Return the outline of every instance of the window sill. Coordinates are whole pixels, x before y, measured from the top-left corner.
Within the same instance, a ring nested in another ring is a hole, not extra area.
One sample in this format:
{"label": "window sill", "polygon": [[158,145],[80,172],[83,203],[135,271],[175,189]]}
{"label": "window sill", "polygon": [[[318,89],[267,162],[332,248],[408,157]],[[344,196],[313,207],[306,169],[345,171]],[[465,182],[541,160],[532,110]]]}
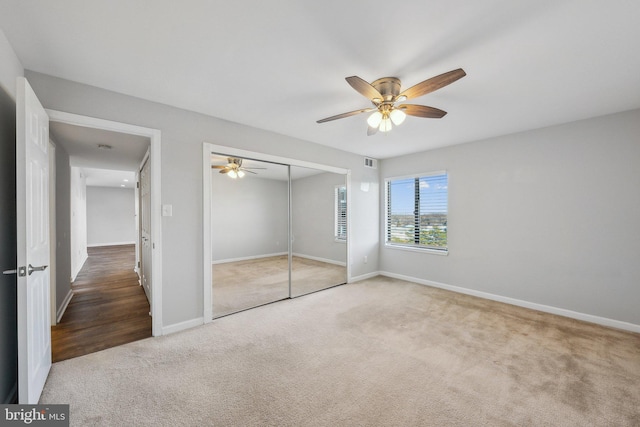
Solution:
{"label": "window sill", "polygon": [[334,242],[339,243],[347,244],[346,243],[346,239],[340,239],[334,238]]}
{"label": "window sill", "polygon": [[385,243],[385,248],[414,252],[426,253],[434,255],[444,256],[448,256],[448,250],[440,250],[410,246],[399,245],[395,244]]}

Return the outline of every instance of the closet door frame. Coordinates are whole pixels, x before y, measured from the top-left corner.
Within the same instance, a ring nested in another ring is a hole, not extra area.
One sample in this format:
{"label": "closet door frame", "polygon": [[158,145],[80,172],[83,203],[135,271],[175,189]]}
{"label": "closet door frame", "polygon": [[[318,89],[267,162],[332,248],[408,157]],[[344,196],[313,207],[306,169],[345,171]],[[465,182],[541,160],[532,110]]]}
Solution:
{"label": "closet door frame", "polygon": [[[351,170],[343,168],[258,152],[246,150],[203,142],[202,166],[203,176],[203,310],[203,323],[208,323],[213,320],[212,299],[212,289],[211,216],[211,154],[220,153],[231,156],[269,162],[315,169],[345,175],[345,182],[347,190],[347,241],[346,245],[347,259],[347,283],[351,280],[350,261],[351,234],[350,218]],[[289,225],[288,251],[289,255],[289,296],[291,296],[291,269],[292,253],[291,230],[291,170],[289,166],[289,183],[288,187],[289,195],[288,219]]]}

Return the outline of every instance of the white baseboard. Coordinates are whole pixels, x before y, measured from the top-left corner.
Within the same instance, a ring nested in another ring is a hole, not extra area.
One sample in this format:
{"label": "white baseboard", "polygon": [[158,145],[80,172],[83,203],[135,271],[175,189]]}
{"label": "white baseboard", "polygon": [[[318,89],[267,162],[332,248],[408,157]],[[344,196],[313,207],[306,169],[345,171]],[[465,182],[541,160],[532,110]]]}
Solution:
{"label": "white baseboard", "polygon": [[69,290],[63,301],[61,305],[57,310],[56,315],[56,323],[60,322],[63,316],[65,311],[73,296],[74,295],[72,290]]}
{"label": "white baseboard", "polygon": [[120,242],[102,243],[98,243],[88,244],[87,247],[99,247],[114,246],[131,245],[135,245],[136,241],[127,241],[125,242]]}
{"label": "white baseboard", "polygon": [[446,284],[418,278],[382,271],[380,275],[438,288],[500,302],[544,312],[557,315],[614,328],[640,333],[640,325],[608,318],[577,312],[565,309],[502,296],[485,292]]}
{"label": "white baseboard", "polygon": [[212,261],[212,264],[220,264],[234,262],[250,260],[265,258],[287,255],[288,255],[288,252],[281,252],[277,253],[267,254],[261,255],[249,256],[245,257],[233,258],[220,260],[216,260]]}
{"label": "white baseboard", "polygon": [[88,258],[88,254],[86,251],[83,255],[83,257],[76,270],[77,271],[72,271],[71,279],[71,283],[73,283],[77,277],[77,276],[81,270],[85,262],[86,262]]}
{"label": "white baseboard", "polygon": [[18,383],[16,382],[15,382],[12,388],[7,395],[3,399],[3,404],[12,404],[17,401],[17,387]]}
{"label": "white baseboard", "polygon": [[378,271],[374,271],[376,272],[367,273],[362,275],[356,276],[349,278],[348,283],[353,283],[371,278],[375,277],[382,274]]}
{"label": "white baseboard", "polygon": [[343,262],[314,256],[303,254],[298,253],[294,253],[291,255],[298,257],[317,261],[335,265],[346,267],[346,262]]}
{"label": "white baseboard", "polygon": [[194,319],[166,326],[162,328],[162,335],[165,335],[174,333],[202,325],[205,323],[203,317],[199,317]]}

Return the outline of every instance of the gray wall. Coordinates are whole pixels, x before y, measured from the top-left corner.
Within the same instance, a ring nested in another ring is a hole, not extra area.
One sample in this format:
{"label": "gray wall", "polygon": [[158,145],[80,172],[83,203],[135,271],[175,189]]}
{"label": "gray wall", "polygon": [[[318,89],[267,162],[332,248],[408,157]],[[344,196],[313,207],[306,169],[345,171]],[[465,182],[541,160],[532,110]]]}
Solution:
{"label": "gray wall", "polygon": [[[23,73],[22,67],[1,30],[0,33],[0,271],[16,268],[16,213],[15,146],[16,129],[15,102],[16,78]],[[0,403],[13,403],[17,397],[17,319],[16,304],[17,300],[16,285],[16,275],[0,275]]]}
{"label": "gray wall", "polygon": [[[335,197],[334,193],[336,185],[345,185],[347,176],[333,173],[323,173],[294,180],[292,184],[292,216],[294,241],[293,246],[293,253],[344,263],[346,262],[346,244],[342,242],[336,242],[334,237],[335,217]],[[292,175],[295,173],[292,166]]]}
{"label": "gray wall", "polygon": [[134,244],[136,240],[135,207],[135,189],[125,188],[86,186],[87,246],[96,246],[116,244]]}
{"label": "gray wall", "polygon": [[0,28],[0,89],[4,90],[10,97],[15,100],[16,94],[16,77],[24,75],[24,70],[12,47],[6,38],[4,32]]}
{"label": "gray wall", "polygon": [[[352,174],[351,213],[359,220],[352,226],[352,274],[356,276],[376,272],[379,241],[379,192],[377,171],[364,168],[361,156],[278,134],[135,98],[33,72],[27,71],[27,77],[43,105],[48,108],[159,129],[162,133],[162,204],[173,204],[173,216],[162,219],[163,247],[163,325],[168,326],[203,316],[203,280],[202,155],[202,143],[206,142],[333,166],[352,170]],[[363,261],[365,254],[369,261],[367,265]]]}
{"label": "gray wall", "polygon": [[56,158],[56,240],[56,310],[59,311],[67,296],[71,288],[71,249],[70,238],[71,230],[70,185],[70,170],[69,155],[61,145],[57,143],[55,152]]}
{"label": "gray wall", "polygon": [[640,110],[627,112],[386,160],[382,161],[381,178],[447,169],[449,176],[449,255],[445,257],[381,247],[380,270],[620,321],[640,325],[640,261]]}
{"label": "gray wall", "polygon": [[78,167],[70,167],[70,208],[71,222],[70,231],[71,263],[71,276],[74,282],[88,256],[87,251],[87,241],[86,186],[86,177],[82,169]]}
{"label": "gray wall", "polygon": [[[288,182],[284,181],[246,176],[240,179],[231,179],[215,170],[212,175],[212,261],[246,258],[288,252]],[[283,167],[286,175],[286,166],[272,165],[268,167]]]}

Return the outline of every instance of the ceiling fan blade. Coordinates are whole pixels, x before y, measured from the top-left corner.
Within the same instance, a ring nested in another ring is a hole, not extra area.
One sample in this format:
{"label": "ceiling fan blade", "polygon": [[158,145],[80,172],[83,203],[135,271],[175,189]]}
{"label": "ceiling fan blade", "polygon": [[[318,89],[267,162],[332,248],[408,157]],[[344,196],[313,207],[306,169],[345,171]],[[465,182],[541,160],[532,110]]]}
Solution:
{"label": "ceiling fan blade", "polygon": [[370,84],[364,80],[356,76],[352,76],[350,77],[346,77],[346,81],[357,91],[368,99],[372,101],[375,99],[379,99],[378,103],[382,101],[383,97],[377,89],[376,89]]}
{"label": "ceiling fan blade", "polygon": [[243,171],[249,173],[253,174],[257,174],[258,173],[245,169],[247,168],[242,168]]}
{"label": "ceiling fan blade", "polygon": [[400,93],[399,96],[406,96],[406,99],[410,99],[422,96],[437,90],[450,84],[465,76],[466,74],[464,70],[460,68],[434,77],[417,84]]}
{"label": "ceiling fan blade", "polygon": [[362,109],[344,113],[326,118],[317,121],[317,123],[322,123],[334,120],[348,117],[362,113],[370,112],[371,111],[375,110],[375,108],[369,108],[365,109]]}
{"label": "ceiling fan blade", "polygon": [[268,168],[258,167],[242,167],[242,169],[247,170],[247,169],[260,170],[265,170]]}
{"label": "ceiling fan blade", "polygon": [[444,111],[433,107],[420,105],[405,104],[395,107],[403,111],[408,115],[426,118],[441,118],[448,113]]}
{"label": "ceiling fan blade", "polygon": [[225,174],[227,173],[231,170],[229,169],[223,169],[218,173]]}
{"label": "ceiling fan blade", "polygon": [[367,136],[371,136],[377,133],[378,131],[378,127],[376,127],[368,126],[367,135]]}
{"label": "ceiling fan blade", "polygon": [[227,166],[223,166],[213,165],[210,167],[213,169],[223,169],[227,168]]}

